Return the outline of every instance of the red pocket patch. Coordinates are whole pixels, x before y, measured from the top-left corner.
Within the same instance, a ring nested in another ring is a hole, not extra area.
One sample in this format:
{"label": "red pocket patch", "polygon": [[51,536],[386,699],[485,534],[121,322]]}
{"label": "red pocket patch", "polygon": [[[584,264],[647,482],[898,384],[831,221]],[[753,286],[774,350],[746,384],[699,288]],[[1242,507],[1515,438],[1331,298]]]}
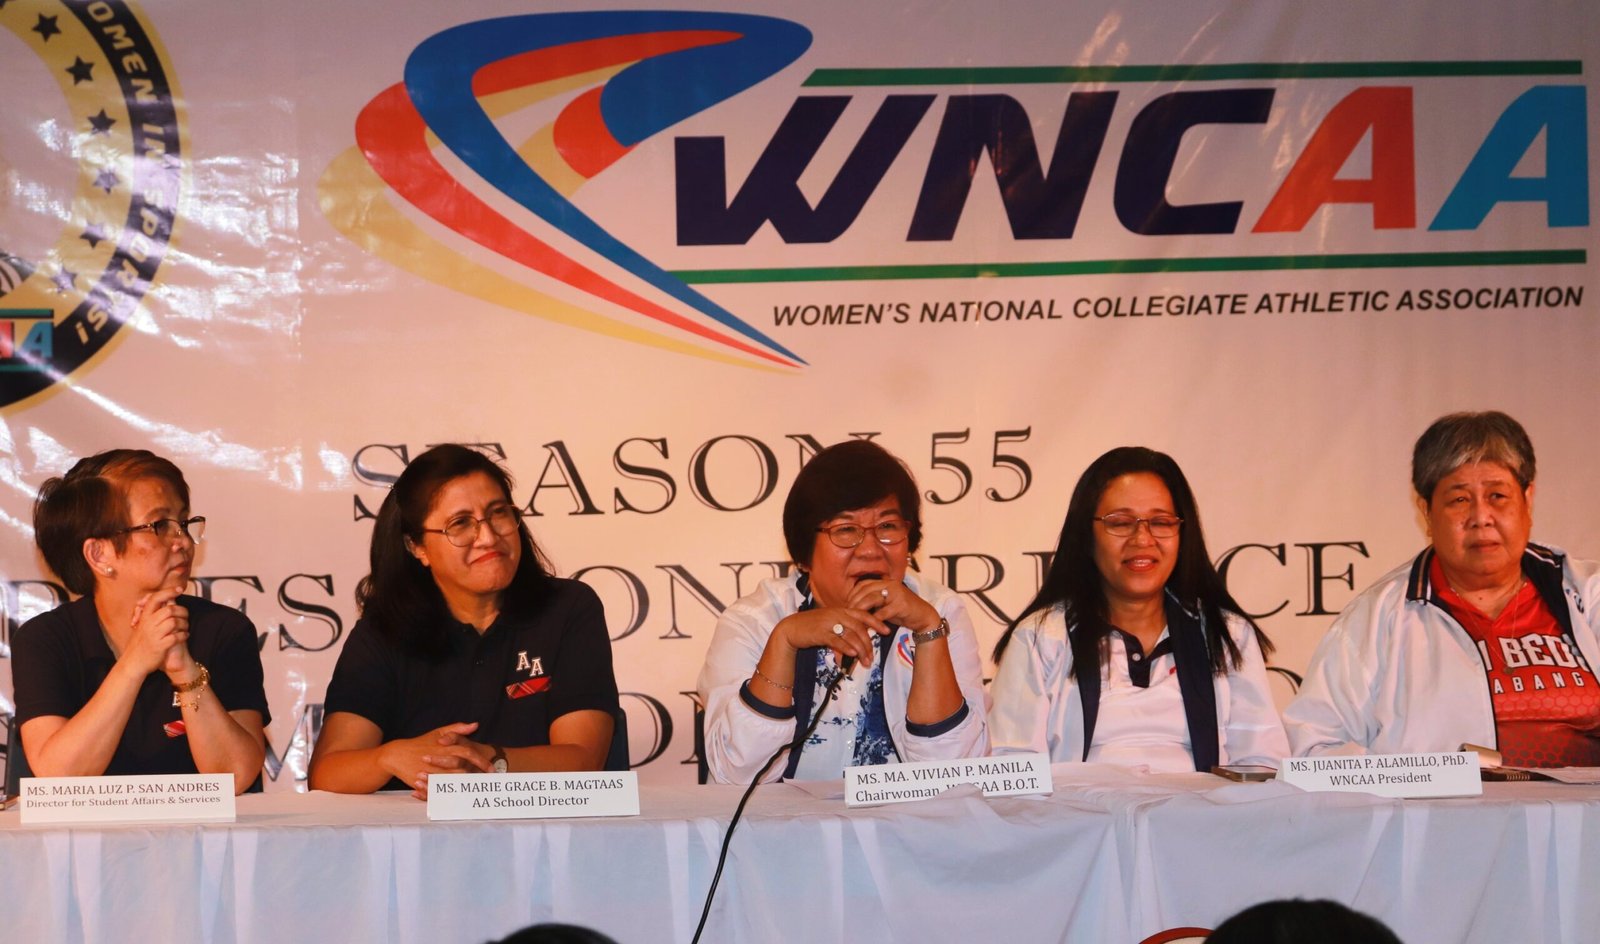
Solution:
{"label": "red pocket patch", "polygon": [[506,686],[507,695],[511,699],[519,699],[543,691],[550,686],[550,676],[542,676]]}
{"label": "red pocket patch", "polygon": [[176,738],[185,736],[186,732],[185,722],[181,719],[176,721],[164,724],[163,729],[167,737],[172,738]]}

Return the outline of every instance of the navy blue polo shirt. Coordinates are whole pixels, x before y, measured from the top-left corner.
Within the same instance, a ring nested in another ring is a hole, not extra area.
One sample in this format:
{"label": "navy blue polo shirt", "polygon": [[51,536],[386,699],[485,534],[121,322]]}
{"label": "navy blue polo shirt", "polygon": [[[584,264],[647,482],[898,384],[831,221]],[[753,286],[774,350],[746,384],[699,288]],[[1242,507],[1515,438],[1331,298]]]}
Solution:
{"label": "navy blue polo shirt", "polygon": [[[350,712],[369,720],[381,730],[383,742],[414,737],[450,723],[479,723],[471,740],[510,748],[549,745],[549,726],[555,719],[577,710],[616,711],[618,695],[603,607],[595,591],[577,580],[551,578],[535,603],[519,611],[504,611],[481,636],[473,626],[448,619],[439,629],[448,637],[448,651],[437,663],[398,648],[364,617],[354,626],[337,661],[325,700],[325,712]],[[395,777],[383,789],[412,789]]]}
{"label": "navy blue polo shirt", "polygon": [[[92,597],[84,597],[31,619],[16,632],[12,645],[13,682],[19,724],[33,718],[55,716],[70,718],[77,714],[102,684],[117,661],[102,631]],[[270,721],[256,631],[251,621],[237,610],[185,594],[176,599],[189,612],[189,652],[210,672],[210,686],[226,710],[256,710],[266,725]],[[173,684],[159,669],[145,678],[105,775],[142,775],[198,772],[181,726],[181,710],[173,704]]]}

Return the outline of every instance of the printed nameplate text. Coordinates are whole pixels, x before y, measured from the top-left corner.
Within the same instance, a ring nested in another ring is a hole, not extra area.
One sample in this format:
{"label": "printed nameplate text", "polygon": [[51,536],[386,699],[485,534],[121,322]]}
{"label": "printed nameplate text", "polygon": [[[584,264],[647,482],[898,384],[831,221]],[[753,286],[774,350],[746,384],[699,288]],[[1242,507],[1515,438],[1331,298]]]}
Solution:
{"label": "printed nameplate text", "polygon": [[1051,793],[1053,789],[1049,757],[1042,752],[982,758],[900,763],[845,768],[845,798],[847,806],[867,806],[914,801],[933,797],[953,786],[974,784],[987,796],[1004,796]]}
{"label": "printed nameplate text", "polygon": [[470,774],[431,774],[428,779],[427,816],[431,820],[509,819],[639,815],[638,774],[632,771],[614,772]]}
{"label": "printed nameplate text", "polygon": [[153,821],[232,822],[236,819],[234,776],[227,774],[176,774],[164,775],[24,778],[20,783],[20,808],[22,825],[88,823],[148,822]]}
{"label": "printed nameplate text", "polygon": [[1482,795],[1478,754],[1471,752],[1443,753],[1309,757],[1283,759],[1277,775],[1278,779],[1308,791],[1362,792],[1397,798],[1420,798]]}

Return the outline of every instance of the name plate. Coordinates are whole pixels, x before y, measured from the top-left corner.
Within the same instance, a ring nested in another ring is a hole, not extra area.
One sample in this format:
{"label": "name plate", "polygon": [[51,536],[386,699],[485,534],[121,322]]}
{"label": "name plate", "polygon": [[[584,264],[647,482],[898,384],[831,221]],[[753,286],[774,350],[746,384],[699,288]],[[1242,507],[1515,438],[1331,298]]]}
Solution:
{"label": "name plate", "polygon": [[167,775],[26,778],[20,781],[20,808],[22,825],[89,823],[148,822],[153,821],[232,822],[236,819],[233,775],[226,774],[177,774]]}
{"label": "name plate", "polygon": [[975,785],[987,796],[1004,796],[1051,793],[1053,789],[1049,757],[1043,752],[945,761],[914,762],[852,767],[844,769],[846,806],[870,806],[929,799],[951,787],[962,785]]}
{"label": "name plate", "polygon": [[624,772],[468,774],[432,774],[428,779],[427,815],[430,820],[508,819],[639,815],[638,773]]}
{"label": "name plate", "polygon": [[1476,796],[1482,793],[1478,754],[1471,752],[1285,758],[1277,774],[1278,779],[1308,791],[1360,792],[1399,798]]}

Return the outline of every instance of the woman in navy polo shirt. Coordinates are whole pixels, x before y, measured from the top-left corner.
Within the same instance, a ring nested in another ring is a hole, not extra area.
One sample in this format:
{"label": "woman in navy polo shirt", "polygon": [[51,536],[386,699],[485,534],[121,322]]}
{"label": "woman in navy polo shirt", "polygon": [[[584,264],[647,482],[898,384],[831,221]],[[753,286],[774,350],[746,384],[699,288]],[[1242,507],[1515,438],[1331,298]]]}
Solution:
{"label": "woman in navy polo shirt", "polygon": [[356,591],[362,616],[347,639],[327,690],[325,721],[309,766],[311,788],[353,794],[399,788],[425,799],[429,773],[599,770],[606,760],[618,698],[602,605],[593,591],[579,581],[554,578],[511,499],[510,475],[481,452],[449,443],[419,454],[399,477],[379,511],[372,536],[371,571]]}
{"label": "woman in navy polo shirt", "polygon": [[190,492],[180,470],[170,461],[144,450],[118,449],[80,460],[65,476],[46,481],[34,507],[35,538],[45,562],[78,599],[32,619],[19,629],[13,642],[13,675],[23,751],[34,776],[83,776],[185,773],[230,773],[240,793],[258,781],[265,750],[264,727],[269,719],[255,629],[241,612],[183,594],[206,519],[190,515]]}

